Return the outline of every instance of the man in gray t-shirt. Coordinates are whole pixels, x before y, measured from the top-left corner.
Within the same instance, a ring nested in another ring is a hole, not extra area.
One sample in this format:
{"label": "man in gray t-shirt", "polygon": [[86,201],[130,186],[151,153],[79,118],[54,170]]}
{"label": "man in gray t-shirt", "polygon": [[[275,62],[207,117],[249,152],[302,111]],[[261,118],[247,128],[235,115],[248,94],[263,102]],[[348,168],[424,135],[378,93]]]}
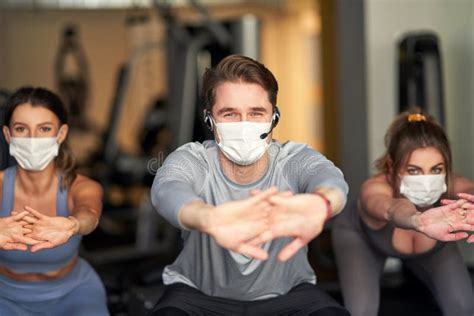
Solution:
{"label": "man in gray t-shirt", "polygon": [[341,171],[322,155],[305,145],[290,142],[283,144],[272,140],[271,132],[278,122],[280,114],[276,105],[278,86],[273,74],[263,65],[249,58],[235,55],[225,58],[216,68],[207,70],[203,79],[203,94],[205,105],[205,123],[214,132],[215,140],[202,143],[188,143],[170,154],[156,175],[151,194],[153,205],[170,223],[181,229],[184,246],[176,261],[165,268],[163,275],[166,290],[154,309],[153,315],[289,315],[348,315],[346,311],[316,286],[316,277],[307,260],[307,244],[321,233],[325,222],[344,207],[348,188]]}

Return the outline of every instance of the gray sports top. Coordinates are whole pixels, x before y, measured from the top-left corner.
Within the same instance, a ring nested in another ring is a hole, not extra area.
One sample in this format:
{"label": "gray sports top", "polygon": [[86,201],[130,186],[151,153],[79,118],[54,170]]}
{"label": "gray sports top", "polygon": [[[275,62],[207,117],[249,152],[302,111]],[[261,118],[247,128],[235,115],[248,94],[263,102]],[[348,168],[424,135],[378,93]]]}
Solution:
{"label": "gray sports top", "polygon": [[322,155],[305,145],[292,142],[281,144],[275,141],[269,147],[269,166],[262,178],[251,184],[241,185],[233,182],[224,175],[218,157],[218,147],[214,141],[206,141],[202,143],[187,143],[168,156],[163,165],[157,172],[151,192],[152,203],[162,216],[175,226],[181,229],[184,246],[174,263],[166,267],[163,273],[164,284],[170,284],[180,282],[196,288],[209,295],[241,300],[258,300],[285,294],[293,287],[303,282],[316,283],[316,277],[307,260],[307,248],[302,249],[286,263],[278,262],[277,257],[280,250],[292,240],[288,238],[280,238],[267,243],[263,247],[269,252],[269,260],[260,261],[223,249],[208,235],[195,230],[188,230],[180,224],[178,214],[183,205],[195,200],[202,200],[211,205],[218,205],[229,201],[247,198],[251,189],[263,190],[275,185],[281,191],[289,190],[295,193],[309,193],[321,186],[335,187],[347,195],[348,187],[341,171]]}

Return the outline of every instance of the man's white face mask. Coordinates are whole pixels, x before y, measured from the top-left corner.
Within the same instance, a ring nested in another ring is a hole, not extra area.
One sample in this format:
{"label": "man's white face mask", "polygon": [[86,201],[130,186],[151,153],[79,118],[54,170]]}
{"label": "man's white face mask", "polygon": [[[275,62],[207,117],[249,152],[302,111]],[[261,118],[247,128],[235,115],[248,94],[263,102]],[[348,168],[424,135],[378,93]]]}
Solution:
{"label": "man's white face mask", "polygon": [[34,137],[30,138],[20,137],[10,137],[10,142],[9,147],[10,155],[14,157],[19,165],[25,170],[38,171],[44,170],[49,163],[58,155],[59,150],[59,146],[57,137],[52,137],[40,138]]}
{"label": "man's white face mask", "polygon": [[445,182],[446,174],[442,174],[440,175],[409,175],[401,177],[400,192],[414,204],[420,207],[426,207],[432,205],[437,201],[438,201],[442,194],[447,191],[446,180]]}
{"label": "man's white face mask", "polygon": [[262,140],[261,135],[269,132],[272,124],[268,123],[241,121],[243,122],[237,122],[215,123],[215,125],[219,139],[218,145],[225,156],[234,163],[241,165],[249,165],[254,163],[263,156],[269,146],[267,139],[268,135]]}

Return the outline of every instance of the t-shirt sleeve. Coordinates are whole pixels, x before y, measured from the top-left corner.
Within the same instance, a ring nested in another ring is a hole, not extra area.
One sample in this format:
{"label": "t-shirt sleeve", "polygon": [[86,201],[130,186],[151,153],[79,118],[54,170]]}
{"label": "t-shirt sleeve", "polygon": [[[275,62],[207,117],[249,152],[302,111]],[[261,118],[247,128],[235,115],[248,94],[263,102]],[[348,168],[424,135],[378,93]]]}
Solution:
{"label": "t-shirt sleeve", "polygon": [[181,229],[186,229],[179,220],[179,213],[182,207],[186,204],[196,200],[202,200],[199,195],[207,174],[205,161],[197,157],[196,154],[186,149],[178,149],[167,157],[163,164],[157,171],[151,190],[151,196],[152,204],[159,213],[163,217],[174,226]]}
{"label": "t-shirt sleeve", "polygon": [[348,191],[348,186],[344,178],[342,171],[338,168],[322,154],[306,146],[291,157],[286,163],[284,167],[284,173],[288,181],[298,188],[298,193],[312,193],[320,187],[329,187],[339,189],[344,195],[345,200],[343,204],[345,204]]}

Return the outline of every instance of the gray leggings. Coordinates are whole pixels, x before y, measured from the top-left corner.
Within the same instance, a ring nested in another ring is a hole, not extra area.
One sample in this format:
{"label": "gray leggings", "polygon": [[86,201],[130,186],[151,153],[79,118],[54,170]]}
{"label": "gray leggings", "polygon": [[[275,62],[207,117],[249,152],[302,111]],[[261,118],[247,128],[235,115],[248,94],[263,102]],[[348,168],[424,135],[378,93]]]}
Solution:
{"label": "gray leggings", "polygon": [[[366,235],[361,231],[361,227],[353,224],[346,214],[341,214],[334,224],[332,231],[332,238],[345,307],[349,310],[352,316],[376,316],[379,308],[380,294],[380,280],[385,260],[387,256],[373,248],[368,242]],[[474,300],[471,280],[456,243],[448,243],[438,251],[408,259],[404,259],[403,263],[430,289],[442,311],[443,315],[470,316],[474,315]]]}

